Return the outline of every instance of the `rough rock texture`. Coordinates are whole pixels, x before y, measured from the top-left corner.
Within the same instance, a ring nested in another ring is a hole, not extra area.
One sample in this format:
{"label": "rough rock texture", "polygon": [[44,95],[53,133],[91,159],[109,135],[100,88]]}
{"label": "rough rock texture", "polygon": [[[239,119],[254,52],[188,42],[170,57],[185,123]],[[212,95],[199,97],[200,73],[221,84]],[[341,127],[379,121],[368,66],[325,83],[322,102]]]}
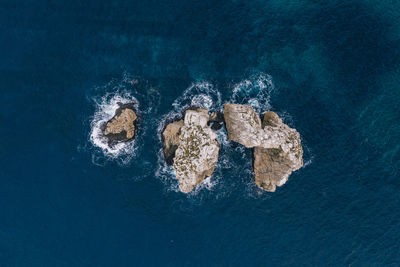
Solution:
{"label": "rough rock texture", "polygon": [[265,112],[263,124],[264,129],[269,128],[275,129],[279,131],[284,131],[288,133],[288,138],[284,144],[282,144],[280,148],[270,148],[256,147],[254,150],[254,161],[255,183],[264,190],[273,192],[276,190],[276,186],[281,186],[285,183],[292,172],[300,168],[303,164],[302,156],[303,152],[299,133],[295,130],[290,128],[285,124],[282,121],[277,114],[271,111]]}
{"label": "rough rock texture", "polygon": [[173,165],[173,160],[175,156],[176,149],[178,148],[179,142],[179,136],[181,127],[184,125],[183,119],[179,121],[173,122],[167,125],[165,129],[162,134],[163,138],[163,142],[164,148],[163,147],[164,157],[168,165]]}
{"label": "rough rock texture", "polygon": [[133,104],[120,104],[120,107],[116,111],[114,117],[105,124],[103,131],[104,135],[111,141],[127,141],[133,138],[135,134],[135,126],[134,124],[137,118],[136,114],[133,109]]}
{"label": "rough rock texture", "polygon": [[262,133],[261,120],[258,114],[254,110],[251,106],[235,104],[224,104],[224,117],[227,131],[229,139],[239,143],[249,148],[255,147],[260,145],[260,137]]}
{"label": "rough rock texture", "polygon": [[282,121],[276,113],[269,111],[265,113],[263,125],[261,127],[261,121],[258,115],[251,106],[235,104],[224,104],[224,115],[229,139],[240,143],[249,148],[254,147],[254,163],[255,181],[257,185],[267,191],[276,191],[276,186],[280,186],[285,183],[292,172],[300,168],[303,164],[302,154],[303,154],[300,137],[299,133],[282,122]]}
{"label": "rough rock texture", "polygon": [[[207,110],[201,109],[195,110],[186,110],[183,126],[179,127],[181,122],[175,122],[175,125],[168,125],[163,133],[164,138],[164,142],[169,141],[170,143],[169,147],[177,146],[173,163],[177,179],[179,180],[179,187],[182,192],[187,193],[193,190],[195,186],[202,182],[206,176],[211,176],[214,171],[215,165],[218,161],[219,145],[216,140],[217,136],[207,124],[210,118]],[[166,143],[163,147],[167,147]],[[177,141],[176,136],[179,140]]]}

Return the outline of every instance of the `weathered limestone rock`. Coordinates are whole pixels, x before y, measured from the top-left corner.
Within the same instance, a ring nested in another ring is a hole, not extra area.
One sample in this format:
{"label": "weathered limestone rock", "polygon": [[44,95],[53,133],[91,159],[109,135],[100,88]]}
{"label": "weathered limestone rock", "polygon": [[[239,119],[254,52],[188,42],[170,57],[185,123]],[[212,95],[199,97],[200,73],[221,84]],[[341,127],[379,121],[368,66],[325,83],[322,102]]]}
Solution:
{"label": "weathered limestone rock", "polygon": [[[210,117],[207,110],[203,109],[187,110],[185,114],[184,122],[177,122],[173,125],[169,124],[163,133],[164,139],[164,148],[168,147],[170,148],[176,145],[177,147],[173,161],[173,166],[175,170],[176,176],[179,181],[179,187],[182,192],[187,193],[193,190],[197,185],[203,181],[206,176],[211,176],[214,171],[215,166],[218,160],[219,149],[219,145],[216,140],[217,136],[212,130],[208,124]],[[170,146],[165,143],[170,141]]]}
{"label": "weathered limestone rock", "polygon": [[165,160],[168,165],[173,165],[173,160],[175,156],[176,149],[178,148],[179,142],[179,136],[181,127],[184,125],[183,120],[173,122],[167,125],[165,129],[162,134],[163,138],[163,142],[164,148],[163,147],[164,156]]}
{"label": "weathered limestone rock", "polygon": [[287,182],[288,178],[292,172],[297,170],[303,166],[303,157],[302,159],[303,152],[299,133],[282,122],[281,118],[275,113],[271,111],[265,112],[263,124],[264,129],[269,128],[270,131],[274,129],[278,131],[287,133],[287,140],[278,148],[268,148],[256,147],[254,150],[254,163],[255,181],[257,185],[267,191],[275,192],[277,186],[281,186]]}
{"label": "weathered limestone rock", "polygon": [[255,147],[254,150],[254,164],[255,182],[258,186],[264,190],[272,192],[276,191],[276,186],[282,186],[287,180],[292,171],[292,162],[288,159],[285,156],[281,149],[267,149],[259,147]]}
{"label": "weathered limestone rock", "polygon": [[137,116],[133,109],[133,104],[119,104],[120,106],[116,111],[114,117],[105,124],[103,131],[104,135],[111,141],[127,141],[133,138],[135,134],[135,126],[134,124],[137,118]]}
{"label": "weathered limestone rock", "polygon": [[232,104],[224,104],[224,117],[227,131],[229,139],[239,143],[249,148],[255,147],[260,145],[260,136],[262,131],[261,124],[261,120],[258,114],[254,110],[251,106],[246,105]]}
{"label": "weathered limestone rock", "polygon": [[224,115],[229,139],[240,143],[249,148],[254,147],[254,163],[255,181],[258,186],[267,191],[275,192],[276,186],[280,186],[285,183],[292,172],[300,168],[303,164],[302,154],[303,154],[300,137],[299,133],[282,122],[282,121],[276,113],[269,111],[265,113],[263,125],[261,127],[261,120],[252,107],[244,105],[232,104],[224,104]]}

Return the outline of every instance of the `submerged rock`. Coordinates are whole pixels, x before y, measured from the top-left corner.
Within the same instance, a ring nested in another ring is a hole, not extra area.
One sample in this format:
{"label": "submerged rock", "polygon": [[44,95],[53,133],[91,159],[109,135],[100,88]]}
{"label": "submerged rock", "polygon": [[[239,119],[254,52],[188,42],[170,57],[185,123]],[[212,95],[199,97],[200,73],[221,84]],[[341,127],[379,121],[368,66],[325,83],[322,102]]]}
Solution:
{"label": "submerged rock", "polygon": [[246,105],[232,104],[224,104],[224,115],[228,134],[228,138],[250,148],[254,147],[254,163],[255,181],[258,186],[267,191],[275,192],[276,186],[280,186],[285,183],[292,172],[300,168],[303,164],[302,156],[303,152],[299,133],[282,122],[281,118],[275,113],[271,111],[266,112],[264,116],[263,125],[261,125],[261,119],[252,107]]}
{"label": "submerged rock", "polygon": [[204,109],[186,110],[184,120],[172,123],[167,126],[163,133],[164,143],[164,155],[171,156],[175,146],[176,148],[173,160],[173,166],[179,183],[179,187],[182,192],[187,193],[191,191],[207,177],[213,174],[218,159],[219,149],[219,145],[216,140],[217,136],[213,131],[208,124],[210,117],[207,110]]}
{"label": "submerged rock", "polygon": [[123,104],[119,103],[120,107],[116,111],[114,117],[108,121],[105,125],[103,130],[103,134],[112,142],[128,141],[134,137],[135,133],[135,123],[137,116],[133,108],[133,104]]}

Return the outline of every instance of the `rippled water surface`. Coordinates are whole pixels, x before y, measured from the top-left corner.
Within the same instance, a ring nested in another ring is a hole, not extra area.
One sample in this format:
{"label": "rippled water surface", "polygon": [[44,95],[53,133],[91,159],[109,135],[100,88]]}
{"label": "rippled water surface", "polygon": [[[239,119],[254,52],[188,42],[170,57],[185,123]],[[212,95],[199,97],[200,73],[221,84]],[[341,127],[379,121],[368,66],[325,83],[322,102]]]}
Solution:
{"label": "rippled water surface", "polygon": [[[291,1],[285,0],[233,1],[163,1],[73,1],[15,0],[0,4],[0,120],[1,124],[0,139],[0,266],[322,266],[398,266],[400,262],[400,32],[400,4],[395,1]],[[250,104],[259,112],[271,109],[281,115],[286,123],[300,132],[304,148],[305,166],[291,175],[288,182],[274,193],[263,192],[254,185],[250,150],[228,140],[225,129],[218,131],[221,153],[214,175],[188,195],[180,193],[172,168],[164,163],[160,133],[167,122],[180,116],[183,109],[195,105],[221,112],[225,102]],[[134,142],[108,148],[98,131],[98,125],[112,117],[117,103],[134,101],[139,115],[137,137]]]}

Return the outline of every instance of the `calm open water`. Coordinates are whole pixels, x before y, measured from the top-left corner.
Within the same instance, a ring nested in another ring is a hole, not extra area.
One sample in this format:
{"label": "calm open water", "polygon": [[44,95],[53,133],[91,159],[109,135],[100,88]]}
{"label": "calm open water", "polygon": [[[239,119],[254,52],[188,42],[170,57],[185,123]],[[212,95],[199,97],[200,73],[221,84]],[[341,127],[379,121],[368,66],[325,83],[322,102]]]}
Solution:
{"label": "calm open water", "polygon": [[[340,1],[287,0],[231,1],[199,0],[115,1],[1,0],[0,9],[0,266],[354,266],[400,266],[400,2],[388,0]],[[174,117],[186,106],[195,103],[217,111],[227,101],[252,104],[260,111],[272,109],[284,117],[284,121],[300,132],[305,150],[305,167],[292,174],[288,183],[273,193],[262,192],[254,186],[251,164],[251,151],[227,140],[225,131],[219,132],[221,155],[215,174],[194,192],[187,195],[178,192],[171,168],[165,166],[161,153],[160,131],[165,121]],[[92,136],[95,123],[104,118],[117,99],[137,101],[140,117],[138,135],[135,142],[109,152],[97,146],[102,143]]]}

